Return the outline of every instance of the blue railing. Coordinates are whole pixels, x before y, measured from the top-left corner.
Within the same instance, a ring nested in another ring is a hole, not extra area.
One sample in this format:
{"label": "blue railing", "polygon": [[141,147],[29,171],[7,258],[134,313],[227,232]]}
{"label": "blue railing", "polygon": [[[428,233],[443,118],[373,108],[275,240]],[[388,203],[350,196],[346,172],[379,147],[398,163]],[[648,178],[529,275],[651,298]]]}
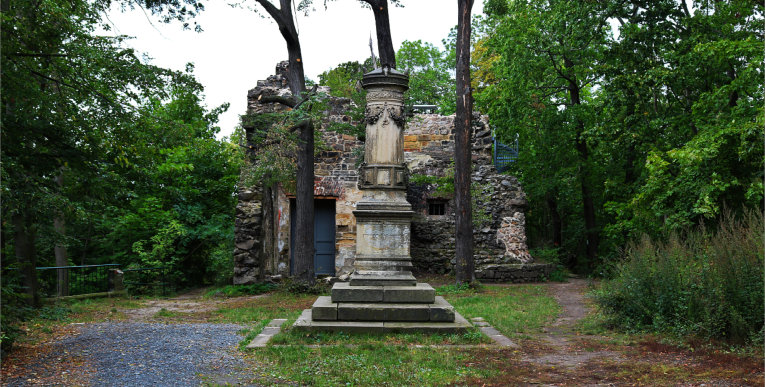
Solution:
{"label": "blue railing", "polygon": [[514,141],[510,146],[502,143],[494,136],[494,165],[499,173],[506,171],[510,168],[510,164],[518,158],[519,148],[518,136],[517,133]]}

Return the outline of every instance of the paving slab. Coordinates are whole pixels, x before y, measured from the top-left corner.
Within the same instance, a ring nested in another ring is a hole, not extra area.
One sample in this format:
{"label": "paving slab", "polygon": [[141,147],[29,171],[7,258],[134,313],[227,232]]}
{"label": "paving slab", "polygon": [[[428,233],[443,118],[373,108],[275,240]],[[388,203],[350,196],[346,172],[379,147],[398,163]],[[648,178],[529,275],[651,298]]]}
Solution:
{"label": "paving slab", "polygon": [[273,319],[264,327],[260,334],[257,335],[245,348],[261,348],[266,346],[273,336],[281,332],[281,327],[286,321],[286,319]]}

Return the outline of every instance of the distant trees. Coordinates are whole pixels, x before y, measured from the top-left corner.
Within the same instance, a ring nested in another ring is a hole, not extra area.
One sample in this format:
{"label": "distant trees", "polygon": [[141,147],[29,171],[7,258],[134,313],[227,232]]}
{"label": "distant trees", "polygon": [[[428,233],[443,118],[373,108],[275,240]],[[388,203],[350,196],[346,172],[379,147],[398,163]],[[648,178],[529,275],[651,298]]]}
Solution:
{"label": "distant trees", "polygon": [[476,59],[482,66],[476,84],[478,108],[489,114],[500,138],[510,139],[519,133],[522,151],[513,171],[522,179],[531,207],[527,218],[531,241],[557,248],[566,265],[583,271],[592,270],[641,233],[657,236],[716,218],[725,204],[731,207],[762,205],[763,48],[763,5],[748,1],[698,2],[691,8],[683,1],[658,1],[647,8],[640,2],[513,1],[491,0],[484,6],[488,16],[480,22]]}
{"label": "distant trees", "polygon": [[[185,72],[171,71],[143,63],[135,52],[123,46],[124,37],[97,36],[95,32],[104,11],[102,2],[44,0],[36,2],[11,2],[7,11],[2,12],[2,59],[3,78],[1,134],[3,143],[0,166],[2,198],[2,263],[3,347],[12,322],[24,306],[37,302],[35,266],[112,263],[141,266],[167,265],[173,280],[181,287],[217,280],[216,274],[230,275],[232,269],[234,188],[238,179],[239,165],[235,147],[215,139],[217,116],[227,108],[226,104],[207,112],[201,101],[202,86],[195,80],[190,65]],[[17,297],[26,290],[27,299]]]}
{"label": "distant trees", "polygon": [[404,41],[396,54],[399,70],[408,73],[410,78],[410,88],[405,95],[405,105],[409,106],[417,104],[432,104],[437,106],[440,114],[447,115],[455,113],[455,101],[453,97],[455,92],[455,81],[452,72],[455,67],[455,58],[453,49],[442,51],[430,43],[418,41]]}

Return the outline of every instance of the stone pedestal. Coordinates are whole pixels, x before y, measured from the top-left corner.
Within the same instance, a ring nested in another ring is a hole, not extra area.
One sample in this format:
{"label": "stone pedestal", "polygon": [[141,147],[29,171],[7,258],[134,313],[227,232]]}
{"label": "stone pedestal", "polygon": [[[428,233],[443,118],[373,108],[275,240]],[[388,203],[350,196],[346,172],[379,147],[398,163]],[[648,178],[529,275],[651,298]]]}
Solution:
{"label": "stone pedestal", "polygon": [[408,172],[404,159],[403,142],[404,119],[403,94],[408,89],[408,76],[393,70],[378,70],[365,74],[361,84],[368,92],[365,114],[366,130],[365,157],[360,173],[359,187],[364,193],[354,212],[356,219],[356,257],[349,283],[335,283],[331,297],[319,297],[311,309],[306,311],[295,323],[296,329],[316,330],[393,332],[415,330],[419,331],[458,332],[471,326],[452,306],[441,297],[436,297],[434,289],[430,285],[417,282],[411,271],[410,241],[412,210],[406,199]]}

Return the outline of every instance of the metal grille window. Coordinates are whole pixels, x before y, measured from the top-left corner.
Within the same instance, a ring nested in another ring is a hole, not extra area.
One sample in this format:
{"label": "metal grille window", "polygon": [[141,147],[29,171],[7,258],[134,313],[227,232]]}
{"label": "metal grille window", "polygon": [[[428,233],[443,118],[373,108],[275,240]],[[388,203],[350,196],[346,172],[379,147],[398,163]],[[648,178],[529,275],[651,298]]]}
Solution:
{"label": "metal grille window", "polygon": [[429,200],[428,203],[428,215],[445,215],[446,204],[445,201],[439,200]]}

